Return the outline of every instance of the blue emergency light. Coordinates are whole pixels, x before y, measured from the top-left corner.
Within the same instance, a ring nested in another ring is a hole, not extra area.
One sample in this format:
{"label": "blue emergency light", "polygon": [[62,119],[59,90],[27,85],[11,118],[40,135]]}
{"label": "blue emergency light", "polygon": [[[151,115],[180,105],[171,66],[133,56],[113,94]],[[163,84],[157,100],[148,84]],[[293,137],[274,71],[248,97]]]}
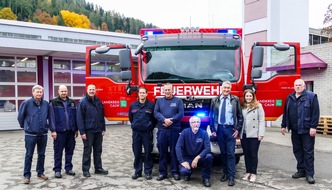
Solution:
{"label": "blue emergency light", "polygon": [[236,34],[237,30],[235,29],[221,29],[217,30],[217,33],[225,33],[232,34]]}
{"label": "blue emergency light", "polygon": [[207,115],[203,112],[198,112],[196,115],[196,116],[201,117],[205,117]]}
{"label": "blue emergency light", "polygon": [[161,30],[147,30],[149,31],[145,31],[144,34],[145,35],[152,35],[163,34],[165,33]]}

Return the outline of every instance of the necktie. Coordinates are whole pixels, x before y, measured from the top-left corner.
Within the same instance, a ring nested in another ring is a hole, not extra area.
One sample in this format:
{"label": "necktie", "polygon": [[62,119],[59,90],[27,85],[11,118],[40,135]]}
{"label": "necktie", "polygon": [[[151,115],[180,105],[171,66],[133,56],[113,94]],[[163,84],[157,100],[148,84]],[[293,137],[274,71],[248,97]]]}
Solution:
{"label": "necktie", "polygon": [[221,109],[220,118],[220,122],[221,124],[225,124],[226,120],[225,113],[226,115],[225,111],[226,113],[226,101],[227,97],[223,97],[223,101]]}

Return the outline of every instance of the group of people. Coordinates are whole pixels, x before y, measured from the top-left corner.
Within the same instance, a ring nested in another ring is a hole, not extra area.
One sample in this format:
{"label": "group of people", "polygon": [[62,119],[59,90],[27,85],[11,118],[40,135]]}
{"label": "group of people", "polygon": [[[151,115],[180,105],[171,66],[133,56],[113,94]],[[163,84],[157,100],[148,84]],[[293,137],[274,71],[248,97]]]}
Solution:
{"label": "group of people", "polygon": [[38,179],[47,180],[48,178],[44,173],[45,154],[47,142],[47,134],[50,129],[53,140],[54,158],[54,165],[53,169],[55,178],[61,178],[62,162],[63,153],[65,150],[65,164],[64,168],[67,175],[77,175],[73,170],[72,158],[75,147],[75,139],[78,135],[79,130],[84,146],[82,164],[83,176],[90,177],[91,154],[93,149],[94,170],[96,174],[108,175],[108,171],[103,169],[101,158],[103,137],[106,131],[105,127],[104,110],[103,106],[100,100],[96,95],[96,88],[94,84],[87,87],[87,94],[79,102],[78,106],[75,105],[75,101],[68,97],[68,88],[64,85],[60,85],[58,91],[59,96],[49,101],[49,103],[42,98],[44,90],[39,84],[32,87],[32,97],[26,100],[21,103],[18,115],[18,121],[21,128],[24,128],[25,134],[25,145],[26,151],[24,164],[23,183],[30,184],[32,159],[36,145],[38,155],[36,169]]}
{"label": "group of people", "polygon": [[[30,183],[32,158],[36,144],[38,156],[36,170],[38,178],[45,180],[49,179],[44,174],[44,164],[48,130],[51,130],[54,150],[54,170],[56,178],[61,178],[62,160],[63,149],[65,152],[65,170],[67,175],[76,175],[73,170],[72,157],[75,146],[75,140],[79,130],[84,146],[82,164],[82,169],[84,177],[90,177],[91,154],[93,149],[94,166],[96,174],[108,175],[108,171],[103,169],[101,158],[103,137],[106,132],[103,106],[96,94],[96,86],[92,84],[87,87],[87,95],[80,100],[77,109],[74,101],[67,96],[68,91],[66,86],[60,85],[58,90],[59,96],[49,102],[42,99],[43,93],[43,86],[35,85],[32,89],[32,98],[25,100],[20,107],[18,117],[19,124],[25,131],[25,142],[26,152],[24,166],[24,184]],[[167,168],[169,157],[171,161],[170,170],[174,180],[180,180],[182,176],[185,181],[189,181],[194,168],[202,167],[202,181],[204,186],[211,187],[210,179],[213,157],[211,153],[210,138],[205,130],[200,129],[201,119],[193,115],[189,120],[190,127],[181,131],[180,121],[184,115],[184,107],[181,99],[173,95],[173,85],[167,82],[163,87],[164,97],[157,99],[155,104],[147,99],[148,93],[146,87],[138,87],[138,100],[130,105],[128,116],[131,123],[132,133],[132,147],[134,155],[134,173],[131,177],[135,179],[142,177],[143,167],[146,181],[152,179],[153,160],[151,154],[153,147],[153,129],[157,123],[158,128],[157,137],[157,147],[160,155],[158,181],[166,179],[168,175]],[[254,182],[257,176],[258,154],[260,143],[264,139],[265,127],[265,114],[262,106],[257,100],[255,92],[250,89],[244,90],[242,103],[238,97],[231,94],[231,84],[228,80],[221,85],[221,95],[211,100],[210,119],[211,136],[216,136],[220,148],[223,173],[220,181],[224,182],[228,181],[228,186],[234,186],[236,170],[235,148],[236,138],[240,137],[244,154],[246,173],[242,179]],[[309,184],[315,183],[314,174],[314,145],[317,125],[319,118],[319,106],[316,94],[305,89],[305,82],[301,79],[297,79],[294,83],[294,92],[287,97],[281,127],[281,131],[284,136],[287,128],[293,132],[291,136],[293,147],[293,152],[297,160],[297,171],[291,178],[298,178],[305,177]],[[141,155],[144,147],[144,157]]]}
{"label": "group of people", "polygon": [[[174,180],[180,180],[182,175],[185,181],[189,181],[193,169],[200,165],[203,167],[202,175],[203,179],[203,185],[207,187],[211,187],[210,177],[213,157],[210,152],[210,139],[206,131],[199,128],[201,120],[196,116],[192,116],[189,120],[190,128],[185,129],[181,132],[180,120],[184,117],[184,107],[181,99],[173,96],[173,89],[172,84],[168,83],[163,86],[164,97],[157,100],[155,104],[147,99],[147,89],[141,86],[138,90],[139,99],[131,104],[129,110],[129,118],[133,132],[132,137],[134,157],[134,167],[135,171],[131,179],[136,179],[142,177],[143,167],[144,163],[144,169],[145,179],[150,180],[152,171],[153,163],[151,155],[153,144],[153,130],[155,125],[158,124],[157,145],[160,156],[159,159],[159,174],[157,179],[159,181],[166,179],[168,175],[167,168],[169,154],[171,162],[170,170]],[[142,145],[144,148],[144,162],[142,157]]]}
{"label": "group of people", "polygon": [[[185,129],[181,132],[180,121],[183,116],[183,104],[181,100],[173,95],[173,91],[172,84],[168,83],[163,86],[164,97],[157,99],[155,106],[151,101],[147,100],[147,89],[143,87],[139,87],[139,99],[130,106],[129,117],[133,131],[133,149],[135,158],[134,163],[135,172],[132,176],[132,180],[142,177],[143,159],[144,161],[144,171],[146,180],[151,180],[152,164],[151,154],[153,143],[153,138],[152,134],[156,121],[158,126],[157,141],[157,145],[160,156],[159,161],[159,173],[157,180],[163,180],[167,178],[167,163],[169,154],[171,161],[170,170],[174,180],[180,180],[182,176],[185,181],[189,181],[193,171],[199,164],[202,168],[203,185],[207,187],[211,187],[210,177],[213,157],[211,156],[210,138],[205,130],[199,129],[201,120],[196,116],[192,116],[189,120],[190,128]],[[235,150],[236,138],[240,137],[244,155],[246,172],[242,178],[244,180],[255,182],[257,177],[258,155],[259,146],[265,135],[265,114],[262,105],[258,102],[255,92],[251,89],[245,89],[242,102],[238,97],[231,94],[231,83],[228,81],[224,81],[221,87],[221,94],[217,97],[211,100],[210,123],[211,135],[217,138],[220,149],[223,174],[220,180],[222,182],[228,181],[228,186],[235,186],[235,181],[236,167]],[[314,143],[319,117],[319,106],[316,94],[305,89],[305,82],[301,79],[297,79],[294,83],[294,92],[288,96],[285,104],[284,113],[281,126],[281,131],[284,136],[287,128],[292,131],[293,152],[297,160],[297,171],[291,178],[297,178],[306,177],[308,184],[315,184],[314,173]],[[144,160],[142,157],[142,144],[144,148]]]}

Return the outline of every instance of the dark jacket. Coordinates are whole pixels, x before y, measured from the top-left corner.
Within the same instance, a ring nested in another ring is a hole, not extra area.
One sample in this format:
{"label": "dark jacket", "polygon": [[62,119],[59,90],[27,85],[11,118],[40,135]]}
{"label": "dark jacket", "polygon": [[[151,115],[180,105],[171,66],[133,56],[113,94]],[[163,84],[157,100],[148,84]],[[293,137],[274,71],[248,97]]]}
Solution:
{"label": "dark jacket", "polygon": [[298,120],[297,124],[298,129],[298,133],[301,134],[309,133],[311,127],[316,129],[316,128],[318,124],[320,115],[319,105],[317,96],[315,93],[305,90],[304,89],[301,96],[297,99],[294,92],[289,95],[286,100],[282,122],[281,126],[282,128],[286,128],[287,127],[289,131],[291,128],[290,124],[290,120],[289,118],[293,115],[295,114],[290,113],[289,108],[290,104],[292,103],[296,103],[297,101],[297,112]]}
{"label": "dark jacket", "polygon": [[[239,135],[242,129],[243,121],[242,109],[241,107],[239,98],[230,94],[230,101],[232,106],[233,116],[233,122],[234,126],[233,126],[236,131],[237,129],[239,133]],[[216,132],[218,128],[219,113],[220,101],[220,97],[223,95],[219,95],[219,96],[211,100],[210,119],[210,126],[211,132]]]}
{"label": "dark jacket", "polygon": [[86,134],[86,131],[97,132],[99,132],[106,131],[105,127],[104,110],[103,104],[101,103],[100,99],[96,96],[95,96],[93,101],[90,96],[86,95],[85,97],[80,100],[78,105],[77,108],[77,118],[76,116],[77,125],[81,135]]}
{"label": "dark jacket", "polygon": [[50,130],[53,132],[63,132],[68,130],[67,128],[66,119],[66,114],[68,115],[69,123],[69,130],[71,131],[77,131],[78,129],[76,123],[76,108],[75,101],[67,97],[66,101],[67,105],[65,109],[64,105],[64,101],[59,97],[56,98],[50,101]]}
{"label": "dark jacket", "polygon": [[[154,111],[154,115],[155,117],[158,121],[158,130],[180,131],[181,127],[180,126],[180,122],[184,115],[184,108],[183,104],[182,99],[173,96],[171,99],[166,99],[165,97],[157,99],[157,100]],[[172,120],[173,124],[171,126],[165,127],[163,125],[165,118],[172,118]]]}
{"label": "dark jacket", "polygon": [[185,161],[184,157],[185,158],[192,158],[197,156],[198,154],[203,160],[207,154],[211,152],[210,141],[210,139],[206,131],[202,129],[199,129],[197,133],[195,135],[192,131],[191,127],[190,127],[183,130],[180,135],[176,145],[176,153],[179,163],[181,163]]}
{"label": "dark jacket", "polygon": [[39,106],[38,103],[33,97],[22,102],[19,109],[18,116],[18,121],[21,128],[24,128],[26,134],[30,134],[39,136],[46,135],[48,131],[49,127],[49,125],[47,121],[49,118],[49,106],[48,102],[42,99]]}
{"label": "dark jacket", "polygon": [[146,132],[151,132],[155,126],[156,122],[155,118],[154,117],[154,104],[150,101],[146,99],[146,100],[143,105],[138,102],[140,101],[136,101],[131,104],[129,110],[129,119],[131,123],[131,127],[133,131]]}

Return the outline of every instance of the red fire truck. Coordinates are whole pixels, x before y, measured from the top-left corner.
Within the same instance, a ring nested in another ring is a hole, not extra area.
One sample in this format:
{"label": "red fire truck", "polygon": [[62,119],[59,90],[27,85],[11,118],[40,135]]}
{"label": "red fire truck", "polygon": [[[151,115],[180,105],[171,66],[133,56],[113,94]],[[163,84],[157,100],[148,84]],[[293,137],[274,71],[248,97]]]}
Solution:
{"label": "red fire truck", "polygon": [[[193,115],[199,116],[202,122],[201,127],[209,131],[209,116],[211,99],[220,94],[222,82],[226,80],[232,82],[232,94],[242,98],[244,88],[250,88],[255,90],[258,98],[265,110],[266,120],[275,120],[282,114],[286,96],[293,91],[293,80],[300,78],[300,47],[298,43],[257,42],[253,43],[247,67],[244,58],[242,35],[242,28],[204,28],[160,29],[141,29],[141,42],[136,49],[134,57],[131,48],[124,45],[93,46],[87,47],[86,60],[86,84],[96,84],[97,93],[104,105],[106,119],[113,121],[128,121],[128,110],[131,103],[137,99],[137,90],[139,86],[145,86],[148,90],[148,99],[154,101],[163,96],[162,85],[168,82],[173,83],[174,95],[181,98],[184,104],[185,112],[182,122],[182,128],[188,127],[188,120]],[[216,143],[212,143],[212,152],[220,153]],[[240,144],[237,144],[236,152],[239,156],[242,152]],[[154,152],[158,151],[154,146]]]}

